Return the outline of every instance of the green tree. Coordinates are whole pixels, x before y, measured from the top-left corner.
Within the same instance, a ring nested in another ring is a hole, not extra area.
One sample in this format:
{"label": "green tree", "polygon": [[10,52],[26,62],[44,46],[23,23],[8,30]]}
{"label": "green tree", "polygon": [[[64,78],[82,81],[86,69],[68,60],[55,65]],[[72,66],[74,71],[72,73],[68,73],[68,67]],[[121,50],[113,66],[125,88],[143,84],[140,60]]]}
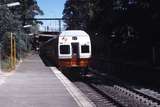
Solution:
{"label": "green tree", "polygon": [[77,29],[86,30],[88,17],[88,3],[90,3],[86,0],[67,0],[65,4],[64,10],[63,11],[63,15],[64,21],[66,24],[66,29]]}
{"label": "green tree", "polygon": [[[63,14],[64,15],[63,17],[67,26],[67,29],[82,29],[87,31],[90,35],[92,40],[92,44],[94,48],[97,47],[98,52],[101,52],[105,54],[109,51],[107,49],[106,53],[104,49],[110,45],[111,50],[114,50],[112,54],[112,55],[117,54],[121,58],[125,58],[126,55],[129,59],[129,57],[133,59],[137,58],[141,59],[151,59],[152,54],[151,47],[159,42],[159,36],[158,36],[160,32],[159,28],[160,24],[160,11],[159,2],[155,1],[145,0],[141,1],[135,0],[87,0],[81,4],[83,0],[67,0],[65,6]],[[81,24],[82,24],[86,27],[85,28],[81,28]],[[72,20],[76,19],[79,21],[74,21]],[[82,19],[83,21],[80,20]]]}
{"label": "green tree", "polygon": [[[32,37],[30,37],[26,34],[28,33],[32,33],[34,28],[30,29],[24,29],[23,25],[28,25],[28,24],[32,25],[36,27],[37,22],[33,20],[25,20],[28,18],[34,18],[36,15],[41,14],[42,16],[43,12],[40,9],[36,1],[37,0],[1,0],[0,3],[0,26],[0,42],[2,49],[3,55],[6,55],[3,57],[5,57],[9,56],[10,48],[9,46],[10,46],[9,40],[10,32],[13,32],[16,38],[17,52],[17,57],[21,55],[18,55],[21,54],[25,52],[27,52],[29,46],[31,42],[30,43]],[[12,3],[14,2],[20,2],[20,4],[19,6],[11,7],[7,7],[7,5],[5,4]],[[22,52],[20,54],[20,49]],[[7,43],[8,45],[6,45]]]}

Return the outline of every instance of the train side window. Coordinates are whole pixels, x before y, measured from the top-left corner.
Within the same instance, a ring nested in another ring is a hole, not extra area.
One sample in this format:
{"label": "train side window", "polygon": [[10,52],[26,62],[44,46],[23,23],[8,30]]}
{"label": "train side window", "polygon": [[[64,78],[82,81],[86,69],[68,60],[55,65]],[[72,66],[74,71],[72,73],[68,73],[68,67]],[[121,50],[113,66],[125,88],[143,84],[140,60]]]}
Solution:
{"label": "train side window", "polygon": [[70,46],[68,45],[60,45],[60,54],[70,54]]}
{"label": "train side window", "polygon": [[84,53],[89,53],[89,46],[87,45],[82,45],[81,48],[81,52]]}

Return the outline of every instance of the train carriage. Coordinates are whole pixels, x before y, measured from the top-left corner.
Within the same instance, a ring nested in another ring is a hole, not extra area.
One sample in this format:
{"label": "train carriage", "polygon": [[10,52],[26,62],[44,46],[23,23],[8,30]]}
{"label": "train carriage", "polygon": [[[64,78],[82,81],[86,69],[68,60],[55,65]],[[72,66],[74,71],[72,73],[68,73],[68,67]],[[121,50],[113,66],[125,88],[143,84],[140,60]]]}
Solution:
{"label": "train carriage", "polygon": [[68,31],[65,31],[61,33],[59,37],[58,47],[59,53],[58,51],[59,61],[59,66],[62,67],[87,67],[89,65],[89,61],[91,57],[91,44],[89,35],[85,32],[80,30],[72,30]]}
{"label": "train carriage", "polygon": [[85,32],[81,30],[67,30],[69,31],[64,31],[57,37],[55,37],[46,42],[41,48],[40,50],[40,54],[43,55],[48,56],[46,57],[52,59],[53,62],[55,66],[62,68],[87,68],[89,65],[90,60],[91,56],[91,43],[89,35]]}

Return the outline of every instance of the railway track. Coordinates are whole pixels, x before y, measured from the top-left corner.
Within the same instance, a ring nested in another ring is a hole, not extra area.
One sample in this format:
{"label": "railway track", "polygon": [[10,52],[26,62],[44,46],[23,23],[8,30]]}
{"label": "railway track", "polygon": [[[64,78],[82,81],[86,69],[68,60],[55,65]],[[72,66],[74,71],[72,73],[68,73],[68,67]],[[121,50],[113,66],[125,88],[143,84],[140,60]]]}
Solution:
{"label": "railway track", "polygon": [[98,89],[94,88],[90,86],[85,83],[81,82],[75,82],[74,84],[84,93],[85,93],[86,96],[93,102],[95,102],[93,103],[97,106],[95,107],[120,107],[122,106],[118,106],[116,105],[120,105],[118,104],[113,100],[109,97],[107,96],[102,92]]}
{"label": "railway track", "polygon": [[[105,106],[112,107],[160,107],[160,100],[156,97],[154,97],[160,95],[154,91],[154,95],[152,91],[146,91],[147,89],[140,90],[135,88],[133,88],[119,80],[117,80],[117,79],[104,74],[98,74],[100,73],[93,71],[95,70],[91,70],[91,74],[92,72],[94,76],[88,78],[88,77],[79,78],[77,81],[75,76],[74,79],[71,77],[70,77],[76,86],[82,90],[82,92],[86,94],[97,106],[98,107],[107,107]],[[150,92],[150,95],[149,93]]]}
{"label": "railway track", "polygon": [[108,96],[105,98],[109,98],[112,99],[117,106],[124,107],[159,107],[158,103],[154,102],[151,97],[144,97],[147,95],[143,96],[141,95],[143,94],[138,94],[131,91],[123,87],[118,86],[118,85],[111,86],[101,85],[97,85],[94,84],[90,85],[90,86],[95,89],[95,87],[97,91],[98,89],[98,92],[103,93],[103,95]]}

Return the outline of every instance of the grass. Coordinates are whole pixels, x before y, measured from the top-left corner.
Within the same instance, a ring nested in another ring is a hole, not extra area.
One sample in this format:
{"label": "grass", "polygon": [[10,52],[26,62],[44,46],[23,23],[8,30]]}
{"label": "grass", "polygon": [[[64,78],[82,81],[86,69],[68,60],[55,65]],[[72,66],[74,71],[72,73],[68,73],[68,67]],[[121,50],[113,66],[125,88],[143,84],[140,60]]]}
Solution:
{"label": "grass", "polygon": [[1,65],[2,71],[10,71],[11,68],[10,63],[10,59],[9,58],[1,60]]}

